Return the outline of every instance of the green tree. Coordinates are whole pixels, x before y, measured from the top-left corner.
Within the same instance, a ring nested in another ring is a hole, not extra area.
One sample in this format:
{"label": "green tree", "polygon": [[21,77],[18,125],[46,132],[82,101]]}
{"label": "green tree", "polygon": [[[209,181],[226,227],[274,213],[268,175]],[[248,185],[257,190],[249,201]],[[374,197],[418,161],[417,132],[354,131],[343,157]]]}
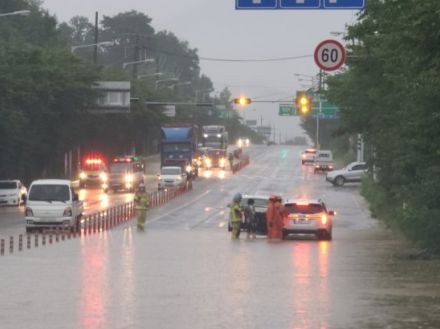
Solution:
{"label": "green tree", "polygon": [[[369,161],[376,169],[377,180],[366,186],[366,194],[371,202],[374,212],[398,227],[411,238],[427,248],[440,251],[438,240],[440,229],[439,219],[440,205],[432,200],[440,200],[439,179],[438,175],[440,159],[440,137],[438,130],[440,119],[438,112],[440,104],[440,16],[440,2],[433,0],[419,2],[414,0],[388,1],[370,0],[367,9],[361,13],[357,23],[349,28],[347,39],[349,43],[348,68],[345,72],[328,79],[330,98],[342,107],[341,116],[344,129],[349,132],[362,132],[370,147]],[[373,196],[379,193],[380,199]]]}

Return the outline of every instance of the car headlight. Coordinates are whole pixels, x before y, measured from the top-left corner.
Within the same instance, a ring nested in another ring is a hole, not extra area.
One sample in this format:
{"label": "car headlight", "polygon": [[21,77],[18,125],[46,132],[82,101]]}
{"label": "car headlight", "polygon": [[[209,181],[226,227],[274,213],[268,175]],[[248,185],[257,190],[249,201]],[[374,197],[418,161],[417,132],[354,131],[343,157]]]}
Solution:
{"label": "car headlight", "polygon": [[217,138],[221,138],[221,134],[217,134]]}
{"label": "car headlight", "polygon": [[191,165],[187,165],[185,168],[186,172],[188,172],[188,173],[192,171],[192,166]]}
{"label": "car headlight", "polygon": [[133,180],[133,175],[129,174],[128,173],[125,177],[125,181],[128,183],[132,182]]}
{"label": "car headlight", "polygon": [[79,177],[82,181],[83,180],[87,178],[87,174],[84,172],[80,172]]}
{"label": "car headlight", "polygon": [[180,177],[179,175],[177,178],[178,181],[181,181],[182,179],[181,175]]}
{"label": "car headlight", "polygon": [[203,134],[203,137],[206,138],[208,137],[208,134]]}
{"label": "car headlight", "polygon": [[105,181],[106,183],[108,179],[108,175],[106,173],[102,172],[101,171],[100,176],[101,181],[105,183]]}
{"label": "car headlight", "polygon": [[25,212],[25,216],[28,217],[33,217],[34,215],[32,209],[30,207],[26,207]]}
{"label": "car headlight", "polygon": [[225,165],[225,161],[227,161],[223,158],[220,158],[219,162],[220,166],[224,166]]}
{"label": "car headlight", "polygon": [[63,213],[63,217],[68,217],[72,216],[72,208],[70,207],[66,207]]}

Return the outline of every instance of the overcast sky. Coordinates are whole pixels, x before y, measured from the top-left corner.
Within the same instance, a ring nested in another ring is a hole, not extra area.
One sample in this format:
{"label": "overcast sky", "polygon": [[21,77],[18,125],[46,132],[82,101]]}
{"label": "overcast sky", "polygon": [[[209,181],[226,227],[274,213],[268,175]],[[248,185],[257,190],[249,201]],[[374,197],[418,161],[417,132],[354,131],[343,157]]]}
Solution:
{"label": "overcast sky", "polygon": [[[231,59],[279,58],[306,55],[312,55],[317,44],[324,39],[337,38],[329,33],[345,31],[345,25],[355,23],[357,11],[294,10],[240,11],[235,10],[235,0],[78,0],[73,1],[57,0],[44,0],[43,6],[58,17],[58,21],[68,21],[72,16],[79,15],[88,17],[93,22],[95,10],[99,12],[101,18],[103,14],[109,16],[134,9],[144,13],[153,19],[152,26],[157,30],[169,30],[181,39],[189,42],[191,47],[199,49],[198,56]],[[306,81],[299,81],[295,74],[315,75],[319,72],[311,56],[303,59],[279,62],[247,63],[216,62],[201,60],[200,64],[203,73],[210,77],[214,84],[217,92],[228,86],[234,95],[244,94],[254,99],[277,100],[283,98],[293,100],[296,90],[305,89],[301,84],[311,84]],[[278,104],[253,104],[242,110],[246,119],[257,119],[265,125],[271,124],[277,131],[277,142],[281,134],[282,139],[301,135],[297,118],[278,117]]]}

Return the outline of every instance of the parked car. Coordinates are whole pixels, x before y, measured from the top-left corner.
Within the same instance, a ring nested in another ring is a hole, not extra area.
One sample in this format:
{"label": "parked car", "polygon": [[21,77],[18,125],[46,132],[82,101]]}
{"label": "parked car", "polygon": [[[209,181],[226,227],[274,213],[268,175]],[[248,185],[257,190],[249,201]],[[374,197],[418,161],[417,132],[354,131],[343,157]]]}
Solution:
{"label": "parked car", "polygon": [[186,172],[183,172],[181,167],[177,166],[163,166],[161,169],[160,175],[158,175],[158,191],[163,190],[167,188],[176,188],[185,186],[187,183],[187,176]]}
{"label": "parked car", "polygon": [[331,151],[329,150],[320,150],[316,152],[314,160],[314,172],[328,171],[332,171],[334,168],[333,156]]}
{"label": "parked car", "polygon": [[20,180],[0,180],[0,205],[10,205],[19,206],[24,200],[27,195],[27,191],[26,187],[22,184]]}
{"label": "parked car", "polygon": [[305,150],[304,150],[301,155],[301,160],[302,164],[311,163],[313,163],[315,158],[315,153],[316,155],[317,150],[313,148],[309,148]]}
{"label": "parked car", "polygon": [[26,223],[26,232],[30,232],[35,229],[40,228],[49,228],[60,227],[67,228],[73,231],[79,229],[83,208],[83,202],[79,200],[77,192],[75,193],[69,180],[55,179],[42,179],[32,182],[30,187],[26,203],[25,215]]}
{"label": "parked car", "polygon": [[284,205],[286,211],[286,215],[284,219],[284,223],[282,231],[282,236],[284,240],[289,234],[314,234],[320,240],[332,240],[332,221],[331,216],[335,215],[334,211],[330,210],[327,210],[326,206],[322,200],[289,200]]}
{"label": "parked car", "polygon": [[[268,205],[269,200],[269,196],[253,195],[243,195],[242,198],[241,204],[240,204],[242,208],[246,207],[249,199],[254,199],[254,205],[256,213],[257,223],[257,234],[262,235],[267,235],[267,230],[266,213]],[[241,226],[241,230],[247,230],[247,225],[243,222]],[[228,221],[228,231],[232,231],[232,227],[230,221]],[[228,210],[227,216],[229,216],[229,208]]]}
{"label": "parked car", "polygon": [[352,162],[344,168],[339,170],[335,170],[326,174],[326,180],[336,186],[341,186],[349,182],[360,182],[363,176],[368,170],[367,164],[363,162]]}

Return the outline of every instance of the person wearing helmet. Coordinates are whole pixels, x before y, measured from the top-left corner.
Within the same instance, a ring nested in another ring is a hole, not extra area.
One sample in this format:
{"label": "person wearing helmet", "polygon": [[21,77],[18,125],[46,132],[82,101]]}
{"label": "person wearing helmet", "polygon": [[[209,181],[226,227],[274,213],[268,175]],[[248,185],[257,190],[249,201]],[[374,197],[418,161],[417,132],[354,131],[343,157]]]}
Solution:
{"label": "person wearing helmet", "polygon": [[239,239],[240,232],[241,228],[242,218],[242,214],[243,212],[240,203],[242,199],[242,195],[240,193],[236,193],[233,198],[233,202],[229,205],[230,211],[230,219],[232,230],[231,239],[236,240],[234,239]]}
{"label": "person wearing helmet", "polygon": [[137,222],[137,228],[140,232],[145,230],[146,215],[147,210],[149,207],[150,199],[148,194],[146,191],[145,185],[142,183],[140,183],[137,188],[134,198],[134,204],[136,212]]}
{"label": "person wearing helmet", "polygon": [[282,204],[282,198],[277,195],[271,195],[269,199],[268,207],[266,212],[267,228],[267,239],[270,241],[274,241],[281,240],[282,236],[283,218],[284,208]]}

